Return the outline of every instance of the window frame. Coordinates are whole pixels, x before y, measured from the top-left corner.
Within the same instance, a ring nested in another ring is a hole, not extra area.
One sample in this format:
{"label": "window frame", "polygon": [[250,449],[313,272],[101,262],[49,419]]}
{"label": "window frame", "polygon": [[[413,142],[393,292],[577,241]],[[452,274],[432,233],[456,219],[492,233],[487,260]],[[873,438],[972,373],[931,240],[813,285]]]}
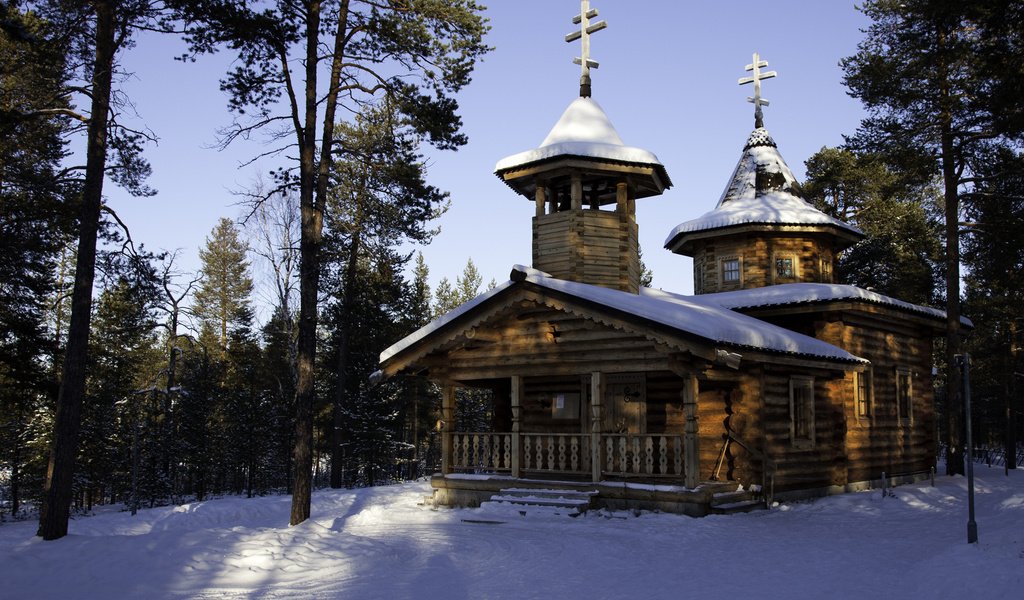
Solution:
{"label": "window frame", "polygon": [[822,283],[834,283],[833,262],[830,258],[822,258],[820,261],[819,277]]}
{"label": "window frame", "polygon": [[[719,259],[719,285],[723,287],[742,286],[743,282],[743,261],[741,256],[728,256]],[[736,267],[735,271],[736,275],[736,279],[726,279],[727,270],[725,265],[732,262],[736,262]]]}
{"label": "window frame", "polygon": [[[897,367],[895,370],[895,389],[896,409],[897,419],[900,424],[912,425],[914,421],[913,408],[914,397],[913,386],[913,373],[911,369],[903,367]],[[906,393],[904,396],[904,390],[903,381],[906,381]]]}
{"label": "window frame", "polygon": [[[814,377],[808,376],[791,376],[789,380],[790,435],[792,446],[796,448],[811,448],[815,446],[815,404]],[[809,397],[802,400],[798,399],[797,389],[807,390]],[[800,411],[799,402],[807,401],[806,412]],[[802,420],[806,420],[805,424],[800,425]],[[803,434],[802,429],[806,429],[806,435]]]}
{"label": "window frame", "polygon": [[[773,283],[780,282],[796,282],[800,280],[799,262],[799,258],[795,253],[777,253],[773,254],[771,264],[771,277]],[[778,261],[787,259],[791,261],[792,272],[790,276],[780,276],[778,272]]]}
{"label": "window frame", "polygon": [[863,371],[854,372],[854,412],[858,421],[865,424],[870,424],[874,422],[875,413],[873,387],[874,380],[872,368],[868,368]]}

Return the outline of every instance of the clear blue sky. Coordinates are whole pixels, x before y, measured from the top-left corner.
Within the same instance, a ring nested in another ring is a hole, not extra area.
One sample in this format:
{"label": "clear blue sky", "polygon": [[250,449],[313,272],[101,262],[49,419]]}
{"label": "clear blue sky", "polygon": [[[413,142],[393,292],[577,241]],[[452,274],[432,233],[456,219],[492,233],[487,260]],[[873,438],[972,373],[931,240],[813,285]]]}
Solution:
{"label": "clear blue sky", "polygon": [[[842,144],[842,135],[852,133],[864,115],[858,102],[845,94],[839,60],[854,53],[868,21],[848,0],[683,2],[666,0],[590,0],[610,26],[592,37],[592,57],[601,64],[593,73],[593,97],[604,108],[626,144],[655,152],[676,184],[661,197],[640,199],[637,210],[644,260],[654,273],[654,286],[678,292],[692,293],[691,261],[662,249],[665,236],[676,225],[714,208],[753,126],[753,106],[745,101],[752,88],[736,84],[756,50],[780,76],[764,82],[762,93],[772,104],[764,109],[766,125],[796,176],[802,180],[805,160],[823,146]],[[515,194],[493,175],[494,164],[505,156],[536,147],[578,92],[579,67],[571,62],[580,46],[563,42],[579,9],[579,0],[491,0],[487,14],[493,27],[487,42],[495,48],[477,68],[472,84],[458,96],[469,145],[456,152],[431,152],[430,182],[451,192],[451,209],[438,223],[443,231],[423,250],[434,285],[443,276],[455,279],[471,256],[486,280],[505,281],[513,264],[530,264],[532,202]],[[136,240],[153,249],[182,249],[182,266],[190,271],[199,268],[198,251],[219,217],[239,218],[244,212],[232,193],[275,165],[267,162],[239,170],[239,164],[265,149],[256,140],[221,151],[212,148],[216,130],[231,121],[218,82],[231,56],[204,57],[194,65],[171,60],[183,51],[183,43],[167,36],[143,38],[124,60],[135,76],[123,85],[142,120],[161,140],[145,152],[155,169],[150,184],[160,191],[154,198],[132,198],[108,184],[110,203],[130,226]]]}

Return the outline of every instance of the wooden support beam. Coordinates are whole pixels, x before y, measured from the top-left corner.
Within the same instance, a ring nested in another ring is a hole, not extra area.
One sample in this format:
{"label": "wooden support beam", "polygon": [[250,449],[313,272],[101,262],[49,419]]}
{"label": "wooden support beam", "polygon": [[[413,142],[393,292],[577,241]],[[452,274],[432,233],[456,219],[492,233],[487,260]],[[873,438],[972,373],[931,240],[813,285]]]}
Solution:
{"label": "wooden support beam", "polygon": [[580,173],[573,173],[571,177],[571,210],[581,210],[583,205],[583,194],[582,179]]}
{"label": "wooden support beam", "polygon": [[599,371],[591,372],[590,416],[591,422],[590,430],[591,434],[591,474],[593,483],[601,481],[601,439],[602,405],[604,396],[605,380],[604,374]]}
{"label": "wooden support beam", "polygon": [[520,460],[520,443],[521,411],[523,387],[523,377],[517,375],[511,377],[511,389],[510,400],[512,416],[511,457],[511,474],[513,478],[519,478],[521,473]]}
{"label": "wooden support beam", "polygon": [[451,384],[445,384],[442,389],[442,474],[448,474],[452,472],[452,437],[455,426],[456,387]]}
{"label": "wooden support beam", "polygon": [[536,216],[540,217],[545,214],[546,196],[546,189],[542,184],[538,183],[536,189],[535,195],[536,211]]}
{"label": "wooden support beam", "polygon": [[697,401],[699,393],[698,379],[691,375],[684,378],[682,397],[685,421],[684,436],[684,459],[685,483],[686,487],[692,489],[696,488],[700,481],[699,426],[698,420]]}
{"label": "wooden support beam", "polygon": [[628,210],[628,184],[625,182],[620,182],[616,184],[616,209],[619,214],[627,214]]}

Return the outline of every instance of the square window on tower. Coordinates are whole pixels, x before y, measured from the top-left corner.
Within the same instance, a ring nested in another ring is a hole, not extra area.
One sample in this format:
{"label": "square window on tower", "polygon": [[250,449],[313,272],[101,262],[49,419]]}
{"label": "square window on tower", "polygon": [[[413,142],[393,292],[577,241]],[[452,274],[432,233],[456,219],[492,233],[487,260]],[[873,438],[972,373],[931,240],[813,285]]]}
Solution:
{"label": "square window on tower", "polygon": [[777,257],[775,260],[775,275],[776,279],[792,279],[796,277],[795,260],[793,257]]}
{"label": "square window on tower", "polygon": [[722,259],[722,283],[729,284],[739,283],[741,280],[741,270],[740,261],[738,258]]}

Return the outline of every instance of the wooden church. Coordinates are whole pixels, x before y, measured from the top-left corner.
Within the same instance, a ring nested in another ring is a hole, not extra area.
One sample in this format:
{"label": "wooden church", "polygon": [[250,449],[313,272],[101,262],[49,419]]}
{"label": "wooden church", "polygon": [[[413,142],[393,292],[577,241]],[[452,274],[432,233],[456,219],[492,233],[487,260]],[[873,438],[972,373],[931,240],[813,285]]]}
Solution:
{"label": "wooden church", "polygon": [[[761,118],[760,80],[774,75],[756,55],[743,82],[754,83],[755,125],[717,207],[697,219],[679,224],[667,235],[666,249],[694,259],[695,296],[687,296],[641,287],[635,202],[663,192],[673,185],[664,165],[649,151],[624,144],[602,108],[590,97],[589,35],[603,27],[585,1],[573,39],[583,39],[581,90],[538,148],[499,160],[494,171],[515,193],[534,201],[532,267],[515,265],[508,281],[443,316],[381,353],[378,377],[423,376],[443,387],[442,471],[432,478],[435,504],[466,507],[528,489],[534,497],[578,495],[589,506],[660,509],[694,515],[708,514],[722,498],[820,495],[876,486],[881,478],[901,479],[925,476],[936,462],[936,427],[932,381],[932,339],[944,331],[944,313],[832,281],[837,256],[864,236],[858,229],[818,211],[799,196],[799,187]],[[457,388],[490,389],[493,399],[493,419],[489,431],[454,431]]]}

